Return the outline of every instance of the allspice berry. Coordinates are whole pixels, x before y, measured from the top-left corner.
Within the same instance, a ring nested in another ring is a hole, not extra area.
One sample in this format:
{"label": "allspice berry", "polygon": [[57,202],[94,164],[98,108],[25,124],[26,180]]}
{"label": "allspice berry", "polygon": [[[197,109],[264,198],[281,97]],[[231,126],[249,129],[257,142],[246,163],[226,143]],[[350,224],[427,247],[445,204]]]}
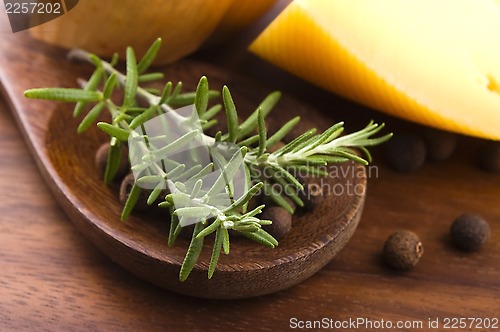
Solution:
{"label": "allspice berry", "polygon": [[392,169],[399,172],[409,172],[414,171],[421,167],[425,162],[427,153],[424,141],[420,136],[412,133],[402,133],[395,135],[385,144],[386,150],[386,157],[387,165]]}
{"label": "allspice berry", "polygon": [[385,242],[383,250],[383,257],[386,264],[395,269],[404,271],[413,268],[418,262],[424,251],[422,243],[419,238],[418,235],[411,231],[407,230],[401,230],[392,234]]}
{"label": "allspice berry", "polygon": [[500,172],[500,142],[492,141],[488,141],[480,148],[478,158],[478,163],[481,168],[487,171],[492,172]]}
{"label": "allspice berry", "polygon": [[273,223],[270,225],[262,226],[266,231],[279,241],[291,230],[292,224],[292,215],[288,211],[281,207],[277,206],[271,206],[265,208],[260,216],[260,219],[265,220],[271,220]]}
{"label": "allspice berry", "polygon": [[304,190],[298,192],[298,197],[304,202],[304,206],[301,209],[306,212],[312,212],[320,203],[324,196],[323,189],[320,184],[315,183],[311,181],[308,178],[304,177],[299,179],[299,180],[303,186]]}
{"label": "allspice berry", "polygon": [[431,128],[424,128],[422,131],[422,136],[424,140],[426,147],[427,155],[427,159],[434,162],[439,162],[444,161],[450,158],[453,153],[456,149],[457,143],[457,137],[455,134],[445,131],[435,129]]}
{"label": "allspice berry", "polygon": [[[134,176],[131,172],[123,179],[120,186],[119,197],[120,201],[124,206],[135,182]],[[148,197],[150,192],[150,190],[143,189],[139,198],[133,210],[139,211],[144,210],[148,207],[147,202]]]}
{"label": "allspice berry", "polygon": [[474,214],[466,213],[455,219],[451,226],[450,231],[451,238],[454,245],[461,250],[471,252],[479,250],[488,240],[490,235],[490,229],[488,223],[481,217]]}
{"label": "allspice berry", "polygon": [[[108,154],[110,147],[110,143],[105,143],[100,146],[96,152],[95,157],[95,165],[102,178],[104,175],[107,164]],[[120,158],[120,163],[116,175],[117,178],[121,178],[126,175],[129,168],[128,165],[129,161],[128,160],[128,153],[126,148],[122,148]]]}

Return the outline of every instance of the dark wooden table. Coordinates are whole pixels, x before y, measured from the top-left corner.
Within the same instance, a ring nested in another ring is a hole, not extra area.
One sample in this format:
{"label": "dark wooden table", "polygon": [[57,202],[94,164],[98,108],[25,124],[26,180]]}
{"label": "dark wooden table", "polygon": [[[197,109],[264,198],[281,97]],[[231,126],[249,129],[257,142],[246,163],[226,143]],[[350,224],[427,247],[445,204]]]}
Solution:
{"label": "dark wooden table", "polygon": [[[0,296],[0,331],[36,330],[160,330],[164,331],[239,330],[287,330],[299,321],[320,320],[330,323],[361,319],[370,320],[373,327],[396,323],[417,324],[415,330],[429,330],[429,321],[439,320],[441,331],[446,318],[500,318],[500,175],[483,172],[476,167],[476,150],[483,141],[459,136],[458,149],[451,159],[442,163],[426,163],[422,169],[410,174],[399,174],[384,167],[382,150],[375,151],[376,161],[369,177],[367,202],[361,222],[353,238],[335,260],[314,276],[293,288],[270,295],[246,300],[226,301],[204,300],[182,296],[155,287],[133,276],[109,260],[80,235],[56,203],[33,162],[6,104],[0,100]],[[280,89],[332,115],[332,120],[347,120],[348,131],[357,129],[371,118],[388,123],[391,131],[400,132],[415,127],[338,98],[275,69],[242,51],[246,38],[239,42],[198,53],[195,58],[221,65],[259,81],[265,81],[269,89]],[[389,234],[400,228],[412,229],[419,234],[425,247],[425,254],[414,270],[404,273],[394,272],[384,266],[380,258],[382,245]],[[458,251],[451,246],[448,233],[452,219],[464,212],[479,213],[490,222],[492,233],[490,241],[480,252],[469,254]],[[360,325],[360,331],[371,326]]]}

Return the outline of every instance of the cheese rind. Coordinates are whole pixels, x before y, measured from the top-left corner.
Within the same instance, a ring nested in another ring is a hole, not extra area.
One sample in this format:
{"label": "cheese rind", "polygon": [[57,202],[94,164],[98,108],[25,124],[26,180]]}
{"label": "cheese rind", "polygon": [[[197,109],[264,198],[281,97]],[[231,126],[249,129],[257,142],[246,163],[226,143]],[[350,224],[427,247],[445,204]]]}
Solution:
{"label": "cheese rind", "polygon": [[382,111],[430,126],[475,136],[500,140],[500,4],[492,0],[319,0],[297,0],[287,7],[251,45],[250,50],[265,59],[311,82],[343,96]]}

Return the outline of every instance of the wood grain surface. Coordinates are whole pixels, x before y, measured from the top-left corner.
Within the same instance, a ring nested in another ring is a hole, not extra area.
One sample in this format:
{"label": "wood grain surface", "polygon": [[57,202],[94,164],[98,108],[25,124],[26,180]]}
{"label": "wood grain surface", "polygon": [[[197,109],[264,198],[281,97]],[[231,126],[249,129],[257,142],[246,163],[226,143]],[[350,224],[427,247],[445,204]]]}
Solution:
{"label": "wood grain surface", "polygon": [[[180,295],[161,289],[133,276],[106,257],[79,233],[59,207],[35,165],[5,103],[0,100],[0,196],[0,331],[131,330],[163,331],[242,330],[278,331],[290,329],[290,319],[307,320],[331,319],[338,321],[360,318],[389,321],[422,322],[423,328],[398,330],[430,330],[428,320],[440,319],[441,326],[446,317],[467,317],[500,318],[500,174],[482,172],[476,165],[476,152],[482,141],[459,136],[458,149],[450,160],[440,163],[427,163],[419,170],[410,174],[395,173],[384,166],[382,148],[375,152],[375,167],[368,174],[368,193],[363,216],[358,229],[343,251],[330,263],[315,275],[298,285],[272,295],[233,301],[203,300]],[[281,89],[339,120],[347,120],[348,130],[356,130],[371,118],[386,122],[393,132],[421,129],[335,97],[288,75],[242,52],[235,53],[245,41],[238,42],[219,50],[205,50],[195,56],[252,78],[273,89]],[[425,247],[425,253],[414,270],[404,273],[393,272],[382,264],[380,256],[382,246],[389,234],[400,228],[410,229],[418,233]],[[480,213],[489,221],[492,232],[490,240],[480,252],[469,254],[458,251],[451,246],[448,233],[452,219],[464,212]]]}

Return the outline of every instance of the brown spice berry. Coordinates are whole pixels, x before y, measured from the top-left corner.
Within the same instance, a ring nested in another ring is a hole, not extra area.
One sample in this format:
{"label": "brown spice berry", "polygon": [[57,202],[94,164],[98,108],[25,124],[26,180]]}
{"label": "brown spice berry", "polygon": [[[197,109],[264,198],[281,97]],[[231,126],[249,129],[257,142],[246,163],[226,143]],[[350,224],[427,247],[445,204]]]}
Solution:
{"label": "brown spice berry", "polygon": [[408,270],[417,264],[424,251],[423,246],[418,236],[413,232],[406,230],[401,230],[392,234],[387,240],[384,245],[383,252],[383,257],[385,261],[389,266],[398,270]]}
{"label": "brown spice berry", "polygon": [[487,171],[494,172],[500,172],[500,142],[490,141],[484,144],[479,150],[478,163],[481,168]]}
{"label": "brown spice berry", "polygon": [[[110,145],[109,143],[105,143],[100,146],[96,152],[95,157],[95,165],[101,177],[105,176],[104,175],[107,164],[108,153],[109,151]],[[126,148],[122,148],[120,158],[120,164],[117,171],[116,176],[117,178],[121,178],[126,175],[129,168],[128,165],[129,161],[128,160],[128,153]]]}
{"label": "brown spice berry", "polygon": [[418,135],[410,133],[403,133],[396,135],[385,144],[386,148],[386,157],[387,165],[393,170],[401,172],[409,172],[414,171],[421,167],[424,163],[426,158],[426,148],[423,139]]}
{"label": "brown spice berry", "polygon": [[431,161],[436,162],[444,161],[451,157],[456,148],[457,142],[457,138],[455,134],[448,132],[431,128],[425,128],[422,132],[422,136],[424,140],[426,146],[427,154],[427,159]]}
{"label": "brown spice berry", "polygon": [[292,215],[282,207],[274,206],[265,208],[260,216],[260,219],[265,220],[270,220],[274,223],[264,226],[264,229],[279,241],[291,230],[292,224]]}
{"label": "brown spice berry", "polygon": [[[131,190],[133,186],[135,181],[134,177],[132,173],[129,173],[122,181],[120,187],[119,197],[121,204],[125,205]],[[150,191],[143,188],[141,194],[133,210],[140,211],[145,210],[148,206],[147,201]]]}
{"label": "brown spice berry", "polygon": [[481,217],[477,215],[467,213],[462,215],[455,219],[450,229],[450,233],[453,244],[459,249],[470,252],[479,250],[488,240],[490,235],[490,229],[488,223]]}
{"label": "brown spice berry", "polygon": [[304,206],[301,208],[306,212],[312,212],[319,204],[323,198],[323,194],[322,187],[318,184],[311,181],[307,178],[301,178],[300,181],[304,188],[304,190],[298,192],[298,197],[304,202]]}

